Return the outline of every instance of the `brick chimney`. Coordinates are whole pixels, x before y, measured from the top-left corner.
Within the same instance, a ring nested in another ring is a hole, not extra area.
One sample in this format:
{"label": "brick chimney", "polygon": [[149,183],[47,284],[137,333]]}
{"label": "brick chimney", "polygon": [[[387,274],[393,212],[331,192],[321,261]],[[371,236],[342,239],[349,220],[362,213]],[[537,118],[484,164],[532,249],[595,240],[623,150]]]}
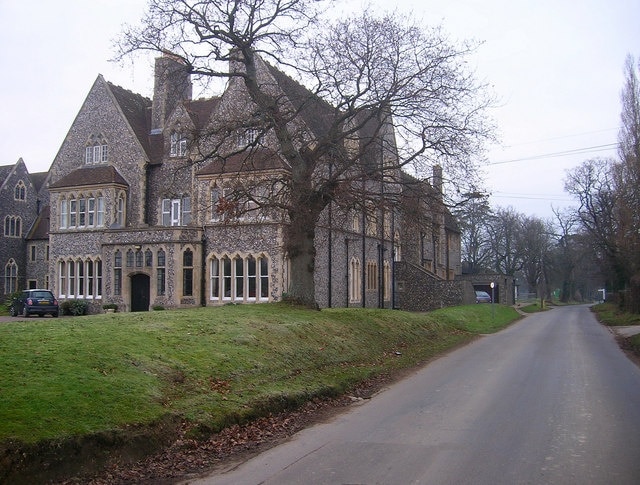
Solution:
{"label": "brick chimney", "polygon": [[162,131],[165,127],[165,123],[168,117],[173,111],[180,101],[191,100],[192,96],[192,85],[190,77],[185,64],[181,59],[176,56],[169,53],[164,53],[162,57],[156,58],[155,65],[154,94],[152,104],[152,133]]}

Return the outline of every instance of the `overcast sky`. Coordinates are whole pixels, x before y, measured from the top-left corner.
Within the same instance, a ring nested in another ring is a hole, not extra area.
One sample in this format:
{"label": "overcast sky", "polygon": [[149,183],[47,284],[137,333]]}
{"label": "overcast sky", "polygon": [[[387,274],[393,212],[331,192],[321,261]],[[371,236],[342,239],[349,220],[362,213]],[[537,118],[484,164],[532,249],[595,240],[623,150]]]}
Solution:
{"label": "overcast sky", "polygon": [[[493,195],[492,206],[511,206],[519,212],[546,218],[552,216],[551,208],[571,205],[570,197],[562,191],[565,171],[594,156],[614,156],[620,117],[620,93],[624,82],[623,69],[626,54],[640,57],[640,0],[402,0],[395,2],[377,0],[372,3],[388,8],[393,5],[402,10],[411,10],[428,25],[441,24],[452,39],[473,39],[483,43],[471,60],[480,78],[491,85],[501,104],[490,112],[499,126],[500,144],[490,147],[485,186]],[[135,23],[143,11],[147,0],[0,0],[0,165],[12,164],[22,157],[31,172],[47,171],[97,75],[102,73],[107,80],[149,97],[153,86],[150,62],[117,64],[107,61],[113,56],[112,41],[124,23]]]}

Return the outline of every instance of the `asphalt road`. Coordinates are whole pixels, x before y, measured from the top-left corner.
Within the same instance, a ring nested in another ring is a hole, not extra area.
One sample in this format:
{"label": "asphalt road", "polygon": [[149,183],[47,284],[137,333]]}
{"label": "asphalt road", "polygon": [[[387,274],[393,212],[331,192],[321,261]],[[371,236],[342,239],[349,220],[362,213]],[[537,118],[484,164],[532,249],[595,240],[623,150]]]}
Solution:
{"label": "asphalt road", "polygon": [[586,306],[560,308],[528,317],[500,333],[488,336],[431,363],[415,374],[383,391],[367,402],[325,423],[300,432],[289,441],[258,456],[232,470],[187,483],[198,484],[562,484],[640,484],[640,370],[619,349],[610,331],[598,324]]}

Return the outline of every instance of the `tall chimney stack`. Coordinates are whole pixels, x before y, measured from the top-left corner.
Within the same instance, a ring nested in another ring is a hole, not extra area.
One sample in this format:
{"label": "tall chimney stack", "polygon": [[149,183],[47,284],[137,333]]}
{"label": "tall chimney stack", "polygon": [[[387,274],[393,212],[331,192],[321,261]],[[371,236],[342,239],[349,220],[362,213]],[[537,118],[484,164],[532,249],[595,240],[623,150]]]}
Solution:
{"label": "tall chimney stack", "polygon": [[152,132],[162,131],[165,127],[165,123],[168,117],[173,111],[179,102],[192,99],[192,85],[190,77],[185,64],[181,59],[176,56],[169,53],[164,53],[162,57],[156,58],[155,62],[154,85],[154,94],[152,104]]}

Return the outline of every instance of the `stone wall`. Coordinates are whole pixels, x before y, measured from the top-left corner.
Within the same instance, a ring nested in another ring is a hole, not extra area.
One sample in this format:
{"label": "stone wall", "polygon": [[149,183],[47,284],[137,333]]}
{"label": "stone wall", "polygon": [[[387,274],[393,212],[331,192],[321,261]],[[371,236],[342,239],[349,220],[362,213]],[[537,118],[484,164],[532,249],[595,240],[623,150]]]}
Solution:
{"label": "stone wall", "polygon": [[469,290],[469,283],[461,280],[439,280],[420,267],[406,262],[396,262],[395,267],[397,307],[402,310],[411,311],[428,311],[440,308],[459,305],[464,303],[465,295]]}

